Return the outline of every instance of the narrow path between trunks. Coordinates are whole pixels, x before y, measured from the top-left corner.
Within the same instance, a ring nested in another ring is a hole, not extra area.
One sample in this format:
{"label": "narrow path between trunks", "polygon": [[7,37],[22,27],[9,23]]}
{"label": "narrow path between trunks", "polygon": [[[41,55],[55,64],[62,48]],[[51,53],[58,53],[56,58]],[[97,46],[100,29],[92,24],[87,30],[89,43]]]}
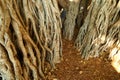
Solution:
{"label": "narrow path between trunks", "polygon": [[85,60],[81,59],[80,54],[79,56],[79,52],[76,51],[73,45],[73,42],[72,41],[64,40],[63,41],[63,61],[60,61],[62,62],[56,65],[57,69],[52,73],[52,79],[49,80],[120,80],[120,74],[117,73],[113,68],[110,63],[110,61],[106,60],[108,59],[98,58],[94,58],[87,60]]}

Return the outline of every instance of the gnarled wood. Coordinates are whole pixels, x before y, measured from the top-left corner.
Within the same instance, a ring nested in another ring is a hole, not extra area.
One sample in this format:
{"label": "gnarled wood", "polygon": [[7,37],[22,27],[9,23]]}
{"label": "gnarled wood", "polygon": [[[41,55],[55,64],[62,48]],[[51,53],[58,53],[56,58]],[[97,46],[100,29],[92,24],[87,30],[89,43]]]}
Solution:
{"label": "gnarled wood", "polygon": [[60,58],[62,57],[61,48],[62,44],[61,39],[61,24],[60,15],[57,3],[57,1],[53,0],[6,0],[1,0],[0,3],[0,74],[2,78],[2,79],[9,80],[40,80],[41,78],[45,78],[44,72],[47,67],[46,65],[45,67],[45,62],[47,61],[50,63],[51,67],[51,68],[55,68],[55,63],[60,62]]}
{"label": "gnarled wood", "polygon": [[119,43],[119,35],[120,29],[119,31],[120,26],[119,24],[119,20],[120,14],[119,16],[120,6],[119,8],[120,4],[120,1],[116,0],[101,0],[103,1],[97,0],[92,0],[89,11],[84,23],[80,29],[79,32],[78,36],[75,42],[76,47],[81,51],[82,57],[88,59],[90,57],[96,57],[100,55],[100,53],[104,52],[105,51],[109,52],[112,48],[110,48],[114,45],[118,45]]}

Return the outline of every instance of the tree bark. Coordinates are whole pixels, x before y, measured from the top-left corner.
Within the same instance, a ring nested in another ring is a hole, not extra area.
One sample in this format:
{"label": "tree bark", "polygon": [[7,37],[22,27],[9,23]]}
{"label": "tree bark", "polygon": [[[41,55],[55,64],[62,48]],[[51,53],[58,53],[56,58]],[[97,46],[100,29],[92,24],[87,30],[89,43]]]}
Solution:
{"label": "tree bark", "polygon": [[48,61],[51,66],[51,68],[55,68],[55,63],[59,63],[62,56],[62,52],[61,46],[62,48],[61,35],[61,24],[60,15],[57,2],[56,0],[0,0],[0,76],[1,76],[3,80],[39,80],[43,78],[45,78],[45,68],[47,68],[48,67],[44,65]]}
{"label": "tree bark", "polygon": [[119,49],[120,39],[119,34],[120,36],[120,22],[119,24],[120,20],[119,17],[120,17],[119,13],[120,9],[120,1],[118,0],[92,0],[89,11],[84,23],[81,27],[79,31],[79,33],[75,42],[75,44],[78,50],[80,50],[80,55],[81,53],[83,58],[87,59],[91,57],[98,57],[99,55],[103,55],[101,54],[105,52],[109,52],[111,53],[111,51],[116,47],[117,47],[117,51],[112,54],[112,56],[111,55],[110,53],[110,58],[111,57],[116,54],[119,53]]}
{"label": "tree bark", "polygon": [[76,22],[76,20],[78,12],[79,4],[80,0],[74,0],[72,1],[70,0],[69,3],[68,9],[66,13],[66,18],[63,25],[63,35],[65,36],[63,36],[65,39],[72,40],[74,34],[74,30]]}

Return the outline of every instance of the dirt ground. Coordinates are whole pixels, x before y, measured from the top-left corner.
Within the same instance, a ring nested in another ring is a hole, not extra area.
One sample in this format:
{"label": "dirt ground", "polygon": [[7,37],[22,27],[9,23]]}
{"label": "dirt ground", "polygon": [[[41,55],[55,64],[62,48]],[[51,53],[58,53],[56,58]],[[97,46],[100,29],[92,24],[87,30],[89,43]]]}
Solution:
{"label": "dirt ground", "polygon": [[61,63],[57,64],[56,67],[57,68],[53,73],[52,71],[52,76],[55,78],[50,80],[120,80],[120,74],[117,73],[112,66],[111,67],[110,61],[106,60],[108,59],[98,58],[94,58],[87,60],[85,60],[81,59],[79,52],[77,52],[77,49],[76,51],[73,45],[73,42],[72,41],[64,40],[63,41],[63,61],[62,59]]}

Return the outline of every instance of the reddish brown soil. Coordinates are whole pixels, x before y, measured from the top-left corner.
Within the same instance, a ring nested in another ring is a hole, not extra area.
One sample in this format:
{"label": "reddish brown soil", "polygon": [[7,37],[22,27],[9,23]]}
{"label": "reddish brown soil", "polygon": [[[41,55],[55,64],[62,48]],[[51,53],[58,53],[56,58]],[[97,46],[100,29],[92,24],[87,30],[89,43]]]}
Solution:
{"label": "reddish brown soil", "polygon": [[110,61],[106,60],[108,59],[98,58],[94,58],[87,60],[85,60],[81,59],[80,54],[79,56],[79,52],[76,51],[73,45],[73,42],[71,41],[63,40],[63,61],[60,61],[62,62],[56,65],[57,69],[53,72],[53,74],[55,78],[56,79],[51,79],[54,80],[120,80],[120,74],[117,73],[112,66],[111,67]]}

